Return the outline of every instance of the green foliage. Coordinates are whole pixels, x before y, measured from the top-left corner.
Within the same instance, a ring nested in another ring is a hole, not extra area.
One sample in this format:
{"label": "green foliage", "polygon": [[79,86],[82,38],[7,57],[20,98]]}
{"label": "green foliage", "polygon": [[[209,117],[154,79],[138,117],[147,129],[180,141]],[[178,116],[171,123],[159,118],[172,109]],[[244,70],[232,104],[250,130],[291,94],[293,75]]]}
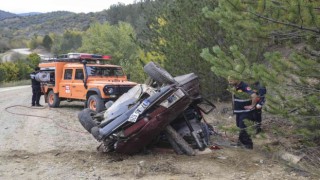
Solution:
{"label": "green foliage", "polygon": [[45,35],[42,42],[42,44],[49,52],[51,50],[52,44],[53,42],[50,36],[49,35]]}
{"label": "green foliage", "polygon": [[83,44],[79,51],[82,52],[111,55],[112,57],[111,62],[115,64],[121,65],[127,73],[131,75],[132,80],[140,81],[142,80],[140,75],[143,70],[141,65],[138,60],[139,47],[132,41],[135,37],[135,32],[131,25],[127,23],[121,22],[116,25],[111,25],[108,23],[101,24],[97,23],[92,24],[88,30],[84,33],[83,38]]}
{"label": "green foliage", "polygon": [[[162,56],[164,59],[162,63],[165,69],[174,76],[190,73],[192,72],[199,76],[202,92],[205,95],[213,95],[213,97],[224,97],[225,95],[226,84],[224,80],[214,75],[210,70],[210,64],[199,56],[202,48],[215,45],[222,39],[222,34],[216,32],[219,32],[219,28],[216,23],[207,20],[202,13],[202,8],[207,6],[212,8],[216,6],[215,1],[211,0],[196,1],[188,0],[179,0],[175,1],[167,0],[162,1],[155,1],[148,10],[152,12],[152,16],[146,17],[148,24],[148,31],[144,31],[143,35],[143,39],[139,41],[141,46],[146,52]],[[145,14],[151,14],[149,11]],[[148,39],[148,41],[144,41],[144,39]]]}
{"label": "green foliage", "polygon": [[34,34],[34,35],[30,41],[27,43],[29,44],[27,44],[30,49],[35,49],[40,45],[42,45],[43,39],[42,37],[37,35],[38,34]]}
{"label": "green foliage", "polygon": [[27,58],[27,62],[29,63],[30,68],[35,69],[33,68],[37,67],[41,60],[40,56],[36,53],[33,53],[29,54]]}
{"label": "green foliage", "polygon": [[6,72],[5,68],[1,63],[0,66],[0,83],[5,81],[6,79]]}
{"label": "green foliage", "polygon": [[69,53],[70,52],[75,52],[76,50],[82,46],[82,36],[83,32],[78,31],[74,31],[66,30],[62,35],[56,34],[51,34],[52,39],[51,52],[56,55]]}
{"label": "green foliage", "polygon": [[18,76],[16,80],[22,80],[29,79],[30,77],[30,72],[34,71],[33,70],[27,63],[25,60],[19,60],[15,63],[18,69]]}
{"label": "green foliage", "polygon": [[19,70],[16,64],[11,62],[7,62],[0,64],[0,71],[3,73],[0,73],[5,75],[3,79],[4,82],[14,81],[18,79],[19,75]]}
{"label": "green foliage", "polygon": [[51,35],[53,42],[51,49],[51,53],[55,55],[62,54],[63,54],[62,51],[61,47],[62,41],[63,40],[62,35],[52,34],[52,37]]}
{"label": "green foliage", "polygon": [[10,49],[9,45],[8,40],[4,40],[2,37],[0,40],[0,53],[2,53]]}
{"label": "green foliage", "polygon": [[33,53],[27,56],[27,58],[18,53],[13,53],[12,55],[12,59],[14,59],[10,62],[0,63],[0,83],[6,82],[5,83],[18,81],[25,80],[30,78],[30,74],[33,70],[36,66],[37,67],[40,61],[40,57],[37,53]]}
{"label": "green foliage", "polygon": [[[201,56],[206,60],[212,64],[211,70],[219,76],[226,78],[229,75],[233,76],[245,81],[258,80],[268,87],[267,102],[267,111],[279,115],[292,121],[295,125],[297,129],[296,134],[300,135],[309,145],[314,143],[318,144],[320,139],[319,131],[320,127],[320,108],[319,104],[320,90],[319,82],[320,66],[319,62],[320,56],[318,46],[313,46],[320,37],[320,31],[315,27],[319,27],[320,16],[315,7],[319,7],[320,3],[316,2],[298,0],[290,1],[268,1],[262,0],[253,2],[249,2],[237,0],[230,0],[226,1],[220,0],[218,7],[212,10],[204,7],[203,11],[208,18],[219,24],[225,34],[227,43],[213,47],[212,49],[206,48],[202,50]],[[273,51],[277,44],[283,44],[279,52]],[[285,48],[285,44],[291,45]]]}
{"label": "green foliage", "polygon": [[74,31],[67,31],[69,30],[65,31],[62,38],[61,47],[60,46],[62,54],[63,53],[67,53],[76,51],[78,48],[82,46],[82,32]]}

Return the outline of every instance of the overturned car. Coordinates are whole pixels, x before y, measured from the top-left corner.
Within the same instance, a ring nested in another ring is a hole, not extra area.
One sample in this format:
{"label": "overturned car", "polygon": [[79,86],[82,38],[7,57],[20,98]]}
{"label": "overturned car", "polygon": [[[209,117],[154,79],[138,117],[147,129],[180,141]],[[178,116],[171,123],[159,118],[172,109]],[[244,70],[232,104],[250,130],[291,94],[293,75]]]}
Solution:
{"label": "overturned car", "polygon": [[[176,153],[180,154],[195,155],[195,149],[202,151],[210,145],[210,138],[212,127],[204,122],[202,114],[211,112],[216,107],[211,103],[201,97],[200,92],[199,78],[193,73],[187,74],[173,78],[169,73],[154,62],[150,62],[144,67],[144,71],[151,77],[149,83],[136,85],[114,102],[107,102],[105,111],[98,113],[89,109],[82,110],[78,115],[79,120],[82,125],[97,141],[102,142],[98,150],[104,152],[115,152],[129,154],[137,153],[147,148],[153,147],[166,142],[173,148]],[[209,110],[206,111],[199,107],[202,103],[210,106]]]}

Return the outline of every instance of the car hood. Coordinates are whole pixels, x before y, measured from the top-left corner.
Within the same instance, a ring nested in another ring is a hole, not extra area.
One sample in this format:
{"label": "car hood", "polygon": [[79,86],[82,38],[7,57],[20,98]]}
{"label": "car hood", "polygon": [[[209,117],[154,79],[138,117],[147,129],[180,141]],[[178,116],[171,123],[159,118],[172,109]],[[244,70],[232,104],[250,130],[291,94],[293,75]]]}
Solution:
{"label": "car hood", "polygon": [[99,84],[104,85],[108,84],[113,85],[131,85],[133,86],[137,84],[137,83],[134,82],[121,80],[116,79],[114,80],[89,80],[87,84],[89,85],[92,84]]}

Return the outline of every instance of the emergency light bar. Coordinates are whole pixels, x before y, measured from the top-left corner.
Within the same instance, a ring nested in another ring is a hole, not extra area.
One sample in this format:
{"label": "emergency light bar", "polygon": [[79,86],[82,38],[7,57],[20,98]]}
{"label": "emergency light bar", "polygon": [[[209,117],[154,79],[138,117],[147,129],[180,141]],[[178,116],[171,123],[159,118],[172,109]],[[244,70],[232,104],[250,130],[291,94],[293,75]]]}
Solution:
{"label": "emergency light bar", "polygon": [[92,54],[78,53],[68,53],[68,58],[81,59],[91,59],[96,60],[94,59],[99,60],[110,60],[111,58],[111,56],[105,55]]}
{"label": "emergency light bar", "polygon": [[84,60],[92,61],[107,60],[111,60],[111,56],[107,55],[90,54],[86,53],[67,53],[69,54],[64,54],[60,55],[55,58],[50,59],[47,61],[62,62],[78,62]]}

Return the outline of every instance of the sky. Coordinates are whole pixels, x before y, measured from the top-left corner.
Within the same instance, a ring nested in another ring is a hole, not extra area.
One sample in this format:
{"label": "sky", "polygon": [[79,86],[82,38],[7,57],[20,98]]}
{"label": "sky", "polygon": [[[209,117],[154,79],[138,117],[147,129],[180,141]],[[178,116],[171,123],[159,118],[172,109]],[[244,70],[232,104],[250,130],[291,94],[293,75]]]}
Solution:
{"label": "sky", "polygon": [[81,13],[81,12],[85,13],[102,11],[102,10],[107,9],[112,5],[120,3],[127,5],[132,3],[135,1],[140,2],[136,0],[1,0],[0,6],[0,10],[17,14],[22,13],[35,12],[39,12],[43,13],[55,11],[68,11],[77,13]]}

